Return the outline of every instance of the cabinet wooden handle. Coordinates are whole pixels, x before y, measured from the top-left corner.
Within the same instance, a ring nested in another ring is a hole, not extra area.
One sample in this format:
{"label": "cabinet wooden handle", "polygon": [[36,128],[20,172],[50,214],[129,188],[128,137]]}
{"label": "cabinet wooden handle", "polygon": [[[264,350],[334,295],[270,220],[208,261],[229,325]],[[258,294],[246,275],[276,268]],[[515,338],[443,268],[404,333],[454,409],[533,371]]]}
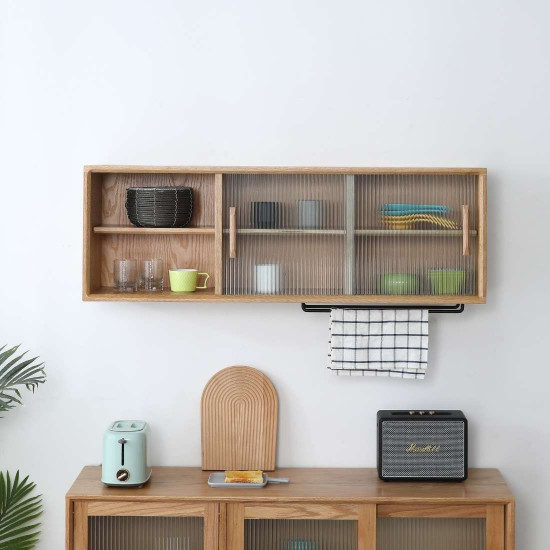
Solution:
{"label": "cabinet wooden handle", "polygon": [[236,207],[230,207],[229,210],[229,258],[236,258],[237,254],[236,245],[237,234],[236,217]]}
{"label": "cabinet wooden handle", "polygon": [[469,217],[469,205],[462,205],[462,225],[463,247],[463,255],[466,256],[470,255],[470,240]]}

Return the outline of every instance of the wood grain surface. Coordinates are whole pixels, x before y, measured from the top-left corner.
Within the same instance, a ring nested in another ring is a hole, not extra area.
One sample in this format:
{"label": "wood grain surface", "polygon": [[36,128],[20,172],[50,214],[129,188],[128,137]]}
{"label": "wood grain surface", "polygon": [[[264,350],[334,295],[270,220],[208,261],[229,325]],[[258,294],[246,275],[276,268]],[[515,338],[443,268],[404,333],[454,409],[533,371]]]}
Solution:
{"label": "wood grain surface", "polygon": [[89,503],[87,512],[89,516],[131,516],[135,517],[139,516],[156,517],[204,517],[206,514],[205,504],[199,503],[163,502],[109,502],[95,501]]}
{"label": "wood grain surface", "polygon": [[377,517],[393,517],[397,518],[418,517],[445,518],[486,518],[486,506],[482,504],[470,505],[450,505],[416,504],[409,507],[395,504],[382,504],[377,507]]}
{"label": "wood grain surface", "polygon": [[266,505],[262,504],[249,504],[245,505],[244,515],[245,519],[322,519],[345,520],[358,520],[358,509],[356,505],[350,504],[335,503],[327,504],[311,504],[293,503],[291,504]]}
{"label": "wood grain surface", "polygon": [[202,395],[201,404],[202,468],[206,470],[274,470],[276,449],[278,406],[278,399],[276,391],[270,380],[258,370],[244,366],[233,366],[222,370],[212,377],[205,387]]}
{"label": "wood grain surface", "polygon": [[144,487],[128,489],[106,487],[101,481],[101,466],[87,466],[82,471],[67,494],[70,499],[77,500],[128,501],[198,501],[245,502],[307,502],[312,503],[327,502],[356,502],[386,504],[506,504],[515,501],[498,469],[470,469],[468,480],[458,483],[444,483],[384,482],[380,480],[375,468],[278,468],[271,477],[289,477],[290,484],[270,484],[260,489],[224,488],[215,489],[208,486],[209,472],[197,467],[153,467],[152,479]]}

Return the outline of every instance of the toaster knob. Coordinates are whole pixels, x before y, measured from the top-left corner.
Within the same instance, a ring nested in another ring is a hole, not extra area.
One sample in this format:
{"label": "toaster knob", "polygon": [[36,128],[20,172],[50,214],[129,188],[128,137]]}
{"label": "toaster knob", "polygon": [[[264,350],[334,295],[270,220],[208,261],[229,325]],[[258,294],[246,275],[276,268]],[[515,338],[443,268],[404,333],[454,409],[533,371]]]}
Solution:
{"label": "toaster knob", "polygon": [[130,476],[129,472],[125,469],[121,469],[117,471],[116,476],[117,480],[121,482],[127,482]]}

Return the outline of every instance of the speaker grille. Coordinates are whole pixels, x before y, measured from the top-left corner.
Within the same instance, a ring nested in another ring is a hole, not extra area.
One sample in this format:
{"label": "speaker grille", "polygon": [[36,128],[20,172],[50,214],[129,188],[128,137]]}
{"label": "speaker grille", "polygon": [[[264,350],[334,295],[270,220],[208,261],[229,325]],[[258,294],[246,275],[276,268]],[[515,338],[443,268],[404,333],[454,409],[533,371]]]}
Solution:
{"label": "speaker grille", "polygon": [[[382,425],[382,477],[390,478],[463,478],[465,474],[465,444],[464,423],[460,421],[384,421]],[[439,447],[438,451],[430,451],[418,452],[418,448],[423,450],[426,446]],[[417,452],[407,451],[412,445],[416,446]]]}

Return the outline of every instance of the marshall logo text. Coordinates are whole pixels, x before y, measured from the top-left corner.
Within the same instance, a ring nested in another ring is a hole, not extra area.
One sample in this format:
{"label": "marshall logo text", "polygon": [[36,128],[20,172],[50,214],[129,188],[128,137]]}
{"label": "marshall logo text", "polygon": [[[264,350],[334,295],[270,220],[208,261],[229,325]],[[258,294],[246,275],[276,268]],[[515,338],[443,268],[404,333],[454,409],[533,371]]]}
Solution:
{"label": "marshall logo text", "polygon": [[440,445],[431,445],[419,446],[415,443],[411,443],[409,447],[406,450],[407,453],[438,453],[440,450]]}

